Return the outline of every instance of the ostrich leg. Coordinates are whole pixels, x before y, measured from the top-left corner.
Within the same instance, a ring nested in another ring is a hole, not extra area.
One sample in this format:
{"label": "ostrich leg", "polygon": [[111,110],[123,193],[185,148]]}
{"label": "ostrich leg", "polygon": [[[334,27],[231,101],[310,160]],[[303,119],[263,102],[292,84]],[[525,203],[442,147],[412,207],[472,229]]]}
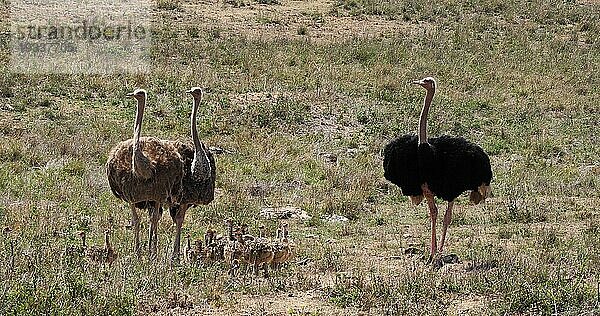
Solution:
{"label": "ostrich leg", "polygon": [[151,207],[149,208],[150,222],[149,235],[148,248],[151,255],[157,255],[157,230],[158,222],[161,216],[160,211],[160,204],[156,202],[151,202]]}
{"label": "ostrich leg", "polygon": [[447,229],[451,221],[453,204],[454,204],[454,201],[450,201],[449,203],[448,201],[448,206],[444,216],[444,218],[442,230],[442,235],[439,248],[439,252],[441,253],[443,249],[446,235],[447,231]]}
{"label": "ostrich leg", "polygon": [[130,206],[131,206],[132,216],[131,221],[131,225],[134,231],[135,250],[138,255],[139,255],[140,251],[139,234],[140,228],[140,223],[139,216],[136,209],[135,204],[132,203]]}
{"label": "ostrich leg", "polygon": [[174,244],[173,251],[172,260],[176,261],[179,259],[180,249],[180,242],[182,226],[184,219],[188,206],[186,205],[182,205],[178,207],[178,209],[174,215],[173,219],[176,225],[176,232],[174,240]]}
{"label": "ostrich leg", "polygon": [[437,250],[436,226],[438,211],[437,206],[436,206],[433,193],[429,190],[427,184],[423,184],[422,187],[423,194],[427,201],[430,213],[431,229],[431,252],[430,259],[433,260]]}

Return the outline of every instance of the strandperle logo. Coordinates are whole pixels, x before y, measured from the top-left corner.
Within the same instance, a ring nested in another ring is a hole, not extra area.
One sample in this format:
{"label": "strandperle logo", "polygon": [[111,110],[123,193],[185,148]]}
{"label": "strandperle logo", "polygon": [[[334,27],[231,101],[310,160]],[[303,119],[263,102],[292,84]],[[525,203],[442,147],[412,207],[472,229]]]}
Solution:
{"label": "strandperle logo", "polygon": [[14,73],[71,73],[100,74],[129,72],[142,73],[149,71],[148,56],[147,52],[151,41],[149,28],[150,24],[150,2],[145,0],[124,2],[101,0],[82,3],[72,0],[38,1],[14,0],[10,2],[11,34],[11,68]]}
{"label": "strandperle logo", "polygon": [[31,39],[68,40],[98,40],[103,39],[109,41],[134,38],[138,40],[146,39],[146,29],[140,25],[134,26],[130,23],[127,25],[108,25],[104,26],[94,25],[88,25],[88,21],[83,21],[80,25],[64,26],[59,25],[39,26],[16,26],[17,31],[16,35],[18,40]]}

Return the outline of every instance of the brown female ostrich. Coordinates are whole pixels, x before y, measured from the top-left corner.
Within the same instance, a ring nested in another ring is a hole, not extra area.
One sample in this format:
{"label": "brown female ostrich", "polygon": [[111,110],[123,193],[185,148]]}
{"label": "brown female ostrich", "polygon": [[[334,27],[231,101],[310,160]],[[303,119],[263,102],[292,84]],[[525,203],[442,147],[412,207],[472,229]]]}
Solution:
{"label": "brown female ostrich", "polygon": [[176,233],[174,243],[173,259],[178,260],[180,249],[180,241],[182,225],[187,209],[196,205],[205,205],[211,202],[214,198],[214,192],[216,173],[216,167],[213,155],[199,139],[196,124],[197,111],[203,97],[203,90],[197,86],[185,92],[192,94],[194,100],[191,117],[191,130],[192,144],[176,142],[174,144],[184,161],[184,173],[181,190],[181,194],[178,200],[170,205],[170,214],[176,225]]}
{"label": "brown female ostrich", "polygon": [[[384,175],[386,179],[400,187],[403,194],[409,196],[416,206],[425,198],[429,207],[432,233],[431,238],[431,258],[435,257],[436,251],[442,252],[445,240],[446,232],[451,220],[453,202],[463,191],[472,190],[470,198],[475,205],[489,196],[492,173],[489,157],[480,147],[460,137],[443,136],[435,138],[427,138],[426,129],[428,112],[436,89],[436,83],[433,78],[429,77],[411,83],[421,85],[427,91],[419,122],[419,135],[409,134],[397,138],[388,144],[384,150]],[[438,212],[433,196],[438,196],[449,203],[444,217],[441,240],[438,250],[436,235],[436,221]]]}
{"label": "brown female ostrich", "polygon": [[108,160],[106,165],[109,184],[112,191],[115,196],[129,203],[132,213],[131,223],[133,227],[135,236],[135,249],[139,254],[139,231],[140,225],[139,218],[136,208],[136,203],[143,202],[148,209],[151,220],[150,221],[148,248],[151,254],[156,254],[157,242],[157,225],[161,215],[161,204],[169,200],[178,201],[181,189],[181,184],[184,175],[182,158],[177,149],[171,142],[165,141],[152,137],[141,137],[142,120],[147,96],[146,90],[138,89],[126,96],[137,99],[136,115],[133,138],[119,143],[110,151]]}

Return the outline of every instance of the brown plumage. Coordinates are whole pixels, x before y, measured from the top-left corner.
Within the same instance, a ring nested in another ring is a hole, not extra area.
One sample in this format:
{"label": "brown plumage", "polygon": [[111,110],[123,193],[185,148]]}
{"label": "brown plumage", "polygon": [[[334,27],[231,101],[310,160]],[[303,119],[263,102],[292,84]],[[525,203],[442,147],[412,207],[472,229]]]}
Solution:
{"label": "brown plumage", "polygon": [[277,229],[277,240],[272,243],[274,255],[271,261],[271,267],[274,269],[278,269],[281,264],[287,262],[292,258],[293,254],[293,243],[289,240],[288,235],[288,223],[284,223]]}
{"label": "brown plumage", "polygon": [[110,242],[109,238],[110,234],[109,229],[104,232],[105,235],[104,244],[103,246],[87,246],[86,241],[86,234],[84,231],[80,231],[79,234],[82,240],[82,249],[85,255],[95,262],[112,264],[113,261],[117,258],[117,254],[114,250]]}
{"label": "brown plumage", "polygon": [[224,251],[225,239],[223,236],[217,236],[215,230],[211,229],[207,229],[207,230],[204,236],[204,240],[205,248],[204,252],[203,257],[210,262],[218,260],[222,260],[224,258],[223,251]]}
{"label": "brown plumage", "polygon": [[203,97],[203,92],[201,88],[193,88],[186,92],[193,96],[194,100],[190,122],[192,143],[172,142],[184,161],[184,175],[182,181],[181,193],[179,199],[170,206],[170,214],[176,225],[176,233],[174,242],[173,259],[177,260],[180,250],[180,239],[182,226],[187,209],[196,205],[205,205],[211,202],[214,198],[214,193],[216,173],[216,165],[213,155],[199,139],[196,124],[197,111]]}
{"label": "brown plumage", "polygon": [[241,263],[248,263],[248,247],[245,241],[243,240],[241,231],[237,229],[234,233],[235,240],[227,242],[224,247],[224,256],[225,260],[230,266],[229,273],[233,275],[238,270]]}
{"label": "brown plumage", "polygon": [[106,165],[109,184],[112,191],[115,196],[129,203],[132,213],[132,224],[135,236],[135,250],[139,253],[139,218],[136,208],[136,203],[143,202],[148,207],[151,220],[149,232],[148,248],[151,253],[156,253],[157,243],[157,227],[161,214],[161,204],[167,201],[177,202],[180,198],[182,180],[184,175],[182,158],[175,146],[171,142],[152,137],[141,137],[142,119],[147,95],[145,90],[139,89],[126,96],[137,99],[136,118],[134,132],[134,138],[119,143],[110,151],[108,160]]}
{"label": "brown plumage", "polygon": [[266,277],[268,274],[267,267],[269,263],[273,260],[274,256],[274,252],[273,247],[269,240],[264,237],[264,228],[265,228],[262,224],[259,228],[259,236],[251,240],[247,240],[248,250],[248,255],[249,261],[253,266],[254,273],[257,274],[259,269],[263,269]]}
{"label": "brown plumage", "polygon": [[202,255],[205,253],[203,247],[202,240],[199,239],[195,240],[193,244],[191,243],[191,239],[190,234],[186,235],[186,246],[184,251],[185,259],[187,262],[191,263],[195,263],[201,260],[206,256]]}

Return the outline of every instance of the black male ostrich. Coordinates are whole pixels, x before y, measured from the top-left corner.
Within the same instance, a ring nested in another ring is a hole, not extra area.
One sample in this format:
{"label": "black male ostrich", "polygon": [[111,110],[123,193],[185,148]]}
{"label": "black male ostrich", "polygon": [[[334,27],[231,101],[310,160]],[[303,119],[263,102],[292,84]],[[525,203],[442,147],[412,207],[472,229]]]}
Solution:
{"label": "black male ostrich", "polygon": [[[442,253],[447,229],[451,219],[453,203],[456,198],[465,191],[471,190],[470,199],[475,205],[486,198],[491,192],[490,185],[492,174],[489,158],[482,148],[460,137],[443,136],[427,139],[426,130],[428,112],[435,92],[436,84],[434,78],[429,77],[411,83],[421,85],[427,91],[419,122],[419,135],[409,134],[398,137],[389,143],[384,150],[384,175],[386,179],[400,187],[404,195],[409,196],[414,204],[419,205],[424,196],[429,207],[432,233],[431,238],[431,258],[435,257],[436,251]],[[436,221],[438,212],[434,199],[434,195],[448,202],[448,207],[445,213],[440,244],[438,250],[436,235]]]}

